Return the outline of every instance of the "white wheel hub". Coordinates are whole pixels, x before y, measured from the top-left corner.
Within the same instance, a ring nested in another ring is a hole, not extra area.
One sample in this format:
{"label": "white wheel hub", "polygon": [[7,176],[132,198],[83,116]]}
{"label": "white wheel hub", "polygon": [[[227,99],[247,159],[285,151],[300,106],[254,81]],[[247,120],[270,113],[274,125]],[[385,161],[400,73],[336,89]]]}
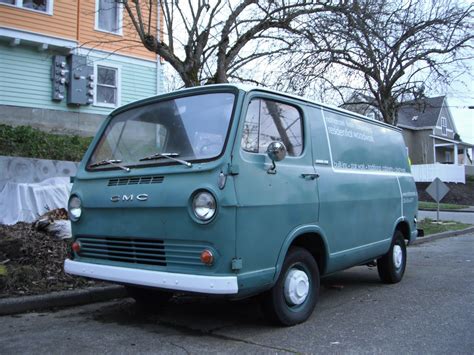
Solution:
{"label": "white wheel hub", "polygon": [[304,271],[297,269],[291,269],[287,274],[285,281],[284,288],[284,295],[287,303],[291,305],[299,305],[303,303],[306,299],[308,295],[310,286],[309,280],[307,275]]}
{"label": "white wheel hub", "polygon": [[402,248],[398,245],[394,245],[393,250],[393,258],[394,266],[398,269],[402,266],[403,258],[403,253]]}

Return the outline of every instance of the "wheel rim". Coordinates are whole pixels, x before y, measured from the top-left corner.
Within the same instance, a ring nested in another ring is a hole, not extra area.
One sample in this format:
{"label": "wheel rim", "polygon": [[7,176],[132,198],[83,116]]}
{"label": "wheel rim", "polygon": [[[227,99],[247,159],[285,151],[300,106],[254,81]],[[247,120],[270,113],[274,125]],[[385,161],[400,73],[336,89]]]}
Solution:
{"label": "wheel rim", "polygon": [[395,244],[393,248],[393,258],[394,266],[398,269],[402,266],[403,260],[403,253],[402,249],[399,245]]}
{"label": "wheel rim", "polygon": [[310,283],[309,278],[306,272],[302,270],[295,268],[291,268],[287,274],[284,285],[284,292],[285,300],[289,306],[296,306],[300,305],[305,302],[308,297],[310,290]]}

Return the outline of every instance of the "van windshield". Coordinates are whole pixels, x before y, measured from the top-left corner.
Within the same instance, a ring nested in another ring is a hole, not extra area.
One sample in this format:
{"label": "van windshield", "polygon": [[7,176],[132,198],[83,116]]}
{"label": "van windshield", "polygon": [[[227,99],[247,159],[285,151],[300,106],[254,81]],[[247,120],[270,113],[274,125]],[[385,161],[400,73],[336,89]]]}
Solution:
{"label": "van windshield", "polygon": [[121,167],[154,164],[178,164],[184,162],[209,160],[218,157],[223,151],[229,128],[235,97],[233,93],[213,93],[183,97],[149,104],[119,113],[111,120],[99,142],[95,147],[87,168],[99,169],[104,167],[117,169]]}

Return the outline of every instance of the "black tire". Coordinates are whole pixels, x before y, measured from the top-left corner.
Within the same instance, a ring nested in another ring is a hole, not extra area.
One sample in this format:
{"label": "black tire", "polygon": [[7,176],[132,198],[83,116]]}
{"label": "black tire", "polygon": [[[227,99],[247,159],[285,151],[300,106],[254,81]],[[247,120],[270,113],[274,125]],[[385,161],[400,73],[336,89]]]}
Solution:
{"label": "black tire", "polygon": [[[286,326],[291,326],[306,321],[312,313],[319,297],[320,279],[318,266],[314,258],[306,249],[299,247],[293,247],[289,249],[286,257],[279,277],[275,285],[263,295],[262,308],[265,315],[270,321]],[[291,304],[285,294],[285,281],[290,280],[290,276],[296,272],[302,275],[299,271],[303,271],[307,277],[307,295],[300,304]]]}
{"label": "black tire", "polygon": [[404,237],[402,233],[397,230],[394,235],[391,246],[387,254],[386,254],[377,260],[377,267],[379,276],[382,281],[386,283],[391,283],[391,284],[400,282],[402,279],[405,271],[407,260],[407,256],[406,245]]}
{"label": "black tire", "polygon": [[156,310],[161,309],[168,301],[173,295],[173,293],[164,291],[138,287],[134,286],[126,286],[127,291],[129,296],[133,298],[138,306],[143,309]]}

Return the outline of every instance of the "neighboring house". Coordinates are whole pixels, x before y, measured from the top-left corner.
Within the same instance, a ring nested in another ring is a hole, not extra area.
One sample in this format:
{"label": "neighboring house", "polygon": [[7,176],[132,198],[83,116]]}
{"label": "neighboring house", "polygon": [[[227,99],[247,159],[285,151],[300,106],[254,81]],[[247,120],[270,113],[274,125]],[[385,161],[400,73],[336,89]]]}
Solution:
{"label": "neighboring house", "polygon": [[472,165],[472,156],[470,156],[468,150],[474,146],[468,143],[462,142],[456,128],[455,123],[448,108],[445,95],[440,97],[427,98],[406,102],[400,107],[398,114],[398,127],[402,128],[404,139],[409,151],[409,155],[413,164],[431,164],[435,163]]}
{"label": "neighboring house", "polygon": [[[472,155],[469,154],[469,149],[474,147],[473,145],[461,141],[454,122],[448,107],[445,96],[439,96],[440,97],[426,98],[404,102],[400,107],[398,113],[398,122],[397,126],[402,129],[402,132],[409,155],[412,164],[432,164],[436,163],[449,164],[457,164],[472,165]],[[367,116],[373,119],[382,120],[382,116],[379,110],[369,103],[374,99],[362,94],[356,93],[343,106],[344,108]]]}
{"label": "neighboring house", "polygon": [[[157,55],[145,49],[139,40],[122,5],[112,0],[0,0],[0,122],[15,125],[23,124],[54,131],[93,135],[101,121],[116,107],[138,99],[162,93],[163,89],[161,62]],[[153,28],[160,28],[160,17],[155,13],[152,20]]]}

